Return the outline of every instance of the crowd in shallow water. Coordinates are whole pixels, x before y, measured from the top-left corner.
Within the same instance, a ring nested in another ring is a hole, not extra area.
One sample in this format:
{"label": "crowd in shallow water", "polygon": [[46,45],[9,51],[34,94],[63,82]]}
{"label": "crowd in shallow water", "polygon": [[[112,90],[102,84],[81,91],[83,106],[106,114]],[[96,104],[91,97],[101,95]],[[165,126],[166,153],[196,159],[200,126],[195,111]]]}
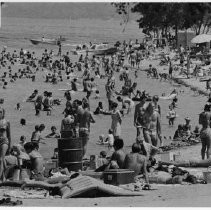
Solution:
{"label": "crowd in shallow water", "polygon": [[[20,144],[12,146],[10,134],[10,124],[5,118],[5,108],[1,108],[1,123],[0,121],[1,142],[0,146],[1,152],[0,172],[1,180],[8,179],[13,167],[28,168],[33,172],[31,178],[43,179],[44,163],[42,156],[39,151],[40,144],[45,142],[45,138],[60,138],[63,132],[69,131],[72,137],[83,137],[83,157],[86,153],[87,145],[89,141],[90,129],[90,123],[95,123],[94,115],[111,115],[111,125],[108,129],[108,137],[100,136],[99,144],[106,144],[113,153],[109,160],[107,160],[105,153],[100,153],[104,160],[102,166],[99,170],[104,170],[110,168],[120,168],[133,169],[137,175],[143,170],[148,184],[147,170],[156,163],[155,156],[156,152],[161,152],[158,146],[162,146],[162,134],[161,121],[160,117],[162,109],[159,104],[159,96],[151,96],[144,90],[136,90],[137,83],[132,81],[130,76],[132,72],[137,80],[142,59],[151,59],[156,48],[151,49],[146,43],[144,47],[133,47],[139,44],[137,40],[134,44],[131,40],[129,43],[124,42],[118,44],[118,51],[115,55],[101,57],[96,55],[90,56],[87,54],[79,56],[79,60],[74,63],[69,52],[56,56],[52,50],[45,49],[41,57],[36,56],[34,52],[26,51],[22,49],[20,51],[8,52],[6,47],[3,48],[1,55],[1,68],[6,70],[1,75],[1,82],[2,88],[6,89],[10,84],[22,79],[26,78],[36,82],[36,77],[38,72],[45,72],[45,78],[44,82],[56,85],[60,82],[66,80],[70,81],[69,88],[64,90],[65,107],[63,112],[64,116],[61,122],[60,130],[52,124],[51,133],[45,137],[41,135],[45,128],[45,124],[36,125],[29,143],[22,135]],[[56,110],[56,105],[61,105],[61,99],[53,99],[53,92],[35,90],[25,101],[30,102],[35,111],[35,116],[39,117],[43,113],[50,117],[52,113]],[[124,142],[122,138],[122,121],[130,112],[134,112],[134,119],[133,123],[137,130],[136,141],[132,146],[132,150],[130,154],[125,154],[123,151]],[[179,125],[174,135],[174,139],[182,139],[189,140],[201,137],[197,128],[193,132],[190,123],[190,119],[186,117],[184,125]],[[96,99],[101,97],[95,77],[107,81],[105,87],[108,104],[99,103],[93,115],[90,110],[90,96],[94,95]],[[168,56],[166,60],[169,68],[169,72],[164,74],[158,73],[157,69],[151,65],[145,70],[148,77],[156,78],[161,80],[171,80],[173,68],[171,59]],[[169,111],[167,114],[169,125],[172,127],[177,116],[176,110],[178,101],[178,93],[175,89],[169,96],[172,100],[169,106]],[[209,128],[206,128],[206,134],[202,139],[202,159],[203,157],[206,150],[209,159],[209,144],[210,140]],[[86,96],[81,100],[76,99],[72,102],[72,94],[82,92],[86,92]],[[185,52],[181,48],[178,53],[181,65],[183,65]],[[124,82],[121,90],[117,90],[116,84],[119,80]],[[25,66],[16,72],[11,69],[18,64]],[[16,109],[21,110],[20,104],[17,103]],[[115,78],[114,73],[119,73],[119,78]],[[204,114],[206,119],[209,119],[208,114]],[[22,119],[22,124],[24,124],[24,119]]]}

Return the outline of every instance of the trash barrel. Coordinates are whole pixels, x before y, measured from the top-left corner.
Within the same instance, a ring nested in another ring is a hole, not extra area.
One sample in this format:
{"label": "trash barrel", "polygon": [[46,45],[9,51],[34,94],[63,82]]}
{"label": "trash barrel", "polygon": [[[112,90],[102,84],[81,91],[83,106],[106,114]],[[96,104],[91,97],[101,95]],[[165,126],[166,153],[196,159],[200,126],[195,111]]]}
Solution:
{"label": "trash barrel", "polygon": [[83,149],[82,146],[82,138],[80,137],[68,137],[70,138],[65,137],[67,138],[62,138],[58,139],[58,163],[60,167],[65,168],[65,167],[68,168],[69,171],[77,171],[82,170]]}

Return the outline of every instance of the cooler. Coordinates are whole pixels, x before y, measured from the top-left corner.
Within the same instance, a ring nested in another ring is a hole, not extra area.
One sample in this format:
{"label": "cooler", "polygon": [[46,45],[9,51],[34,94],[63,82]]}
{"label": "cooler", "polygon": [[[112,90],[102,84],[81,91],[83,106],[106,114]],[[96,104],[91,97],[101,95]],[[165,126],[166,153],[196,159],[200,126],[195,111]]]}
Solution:
{"label": "cooler", "polygon": [[134,171],[126,169],[109,169],[111,170],[104,171],[103,176],[104,182],[105,184],[109,184],[119,186],[117,185],[125,184],[134,183],[134,179],[135,175]]}

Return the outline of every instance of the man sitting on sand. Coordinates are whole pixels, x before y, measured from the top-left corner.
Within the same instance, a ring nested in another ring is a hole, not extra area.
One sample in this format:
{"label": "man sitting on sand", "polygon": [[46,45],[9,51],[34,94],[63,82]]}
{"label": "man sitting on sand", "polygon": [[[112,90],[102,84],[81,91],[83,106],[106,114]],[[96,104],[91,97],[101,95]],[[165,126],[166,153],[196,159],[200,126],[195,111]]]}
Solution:
{"label": "man sitting on sand", "polygon": [[111,170],[113,168],[118,168],[122,169],[124,168],[125,154],[123,150],[123,148],[124,144],[123,139],[118,138],[114,140],[114,145],[113,145],[115,152],[112,154],[111,159],[110,166]]}
{"label": "man sitting on sand", "polygon": [[149,184],[149,181],[147,169],[147,160],[145,156],[140,154],[141,148],[140,150],[140,146],[136,143],[135,142],[132,146],[132,152],[126,155],[124,163],[124,168],[127,169],[133,170],[135,172],[135,176],[142,174],[144,174],[145,175],[146,183]]}

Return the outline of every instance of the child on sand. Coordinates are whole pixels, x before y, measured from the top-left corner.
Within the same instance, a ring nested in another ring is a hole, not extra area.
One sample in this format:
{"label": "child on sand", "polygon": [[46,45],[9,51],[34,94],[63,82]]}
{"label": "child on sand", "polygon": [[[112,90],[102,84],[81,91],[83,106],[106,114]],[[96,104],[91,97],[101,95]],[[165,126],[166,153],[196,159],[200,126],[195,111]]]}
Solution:
{"label": "child on sand", "polygon": [[101,151],[100,154],[99,158],[98,159],[98,165],[99,167],[104,165],[107,164],[108,164],[108,160],[106,159],[107,153],[105,151]]}
{"label": "child on sand", "polygon": [[107,137],[105,141],[106,142],[108,143],[108,149],[112,149],[113,147],[114,142],[114,138],[113,133],[111,129],[110,130],[109,128]]}
{"label": "child on sand", "polygon": [[98,144],[104,144],[105,142],[105,137],[102,133],[99,137],[99,139],[97,143]]}

